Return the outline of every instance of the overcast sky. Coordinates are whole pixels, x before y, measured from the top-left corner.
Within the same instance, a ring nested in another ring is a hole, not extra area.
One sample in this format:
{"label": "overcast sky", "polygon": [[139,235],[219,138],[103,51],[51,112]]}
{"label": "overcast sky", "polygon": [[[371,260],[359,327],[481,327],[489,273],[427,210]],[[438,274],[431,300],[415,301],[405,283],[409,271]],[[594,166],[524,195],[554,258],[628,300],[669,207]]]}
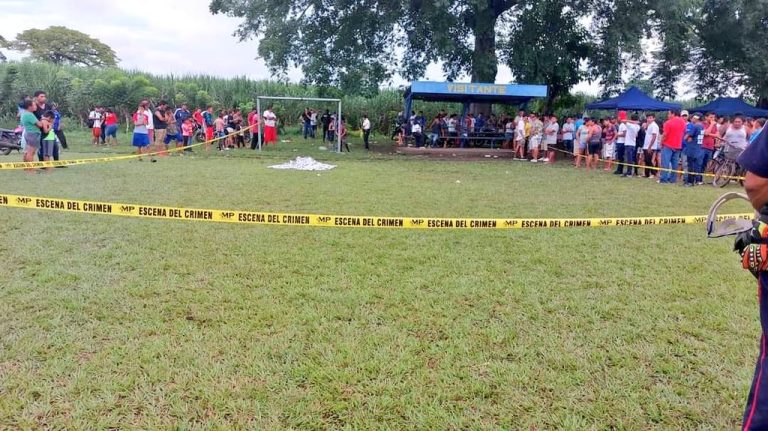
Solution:
{"label": "overcast sky", "polygon": [[[208,9],[209,0],[0,0],[2,19],[0,34],[10,40],[18,33],[30,28],[44,28],[54,25],[60,25],[83,32],[111,46],[120,59],[120,66],[160,74],[178,74],[201,73],[224,77],[245,76],[254,79],[270,79],[271,75],[262,60],[255,59],[258,45],[256,41],[239,42],[232,34],[241,20],[218,15],[211,15]],[[438,65],[430,65],[425,79],[441,81],[444,77]],[[509,68],[500,65],[496,83],[509,83],[512,78]],[[596,93],[596,86],[584,82],[573,90]],[[287,76],[293,81],[301,80],[300,70],[292,70]],[[17,53],[4,52],[11,59],[21,58]],[[392,85],[401,85],[405,81],[396,78]]]}

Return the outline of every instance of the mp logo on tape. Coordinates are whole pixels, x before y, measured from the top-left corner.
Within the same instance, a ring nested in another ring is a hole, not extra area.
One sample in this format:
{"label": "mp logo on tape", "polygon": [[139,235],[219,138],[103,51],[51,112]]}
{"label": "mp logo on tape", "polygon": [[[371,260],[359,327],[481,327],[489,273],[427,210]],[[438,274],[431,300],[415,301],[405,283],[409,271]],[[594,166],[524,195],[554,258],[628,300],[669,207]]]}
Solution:
{"label": "mp logo on tape", "polygon": [[[127,217],[245,224],[298,226],[418,229],[444,230],[457,229],[526,229],[637,226],[683,224],[698,224],[706,222],[706,216],[627,217],[616,218],[538,219],[438,218],[385,217],[276,213],[230,210],[185,208],[89,201],[31,196],[0,194],[0,207],[7,207],[96,214],[103,214]],[[753,218],[753,213],[718,215],[718,221],[736,218],[749,220]]]}

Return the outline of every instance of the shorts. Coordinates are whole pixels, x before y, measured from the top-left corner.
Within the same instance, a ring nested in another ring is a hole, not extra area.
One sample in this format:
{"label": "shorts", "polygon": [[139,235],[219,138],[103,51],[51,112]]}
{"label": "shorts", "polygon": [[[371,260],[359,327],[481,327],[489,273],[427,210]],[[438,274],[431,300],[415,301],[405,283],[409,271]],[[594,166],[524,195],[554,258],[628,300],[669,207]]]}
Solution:
{"label": "shorts", "polygon": [[505,133],[505,140],[512,140],[514,138],[514,134],[512,133]]}
{"label": "shorts", "polygon": [[164,144],[167,145],[173,140],[177,142],[181,142],[181,137],[179,133],[170,133],[169,134],[167,129],[165,137],[163,141]]}
{"label": "shorts", "polygon": [[140,148],[144,147],[149,146],[150,142],[148,134],[140,133],[133,133],[132,146]]}
{"label": "shorts", "polygon": [[584,141],[579,141],[578,150],[582,151],[587,149],[587,143]]}
{"label": "shorts", "polygon": [[42,145],[43,155],[45,157],[53,157],[54,148],[56,144],[55,138],[54,140],[44,140]]}
{"label": "shorts", "polygon": [[555,141],[550,141],[544,140],[544,141],[541,146],[542,151],[548,151],[550,148],[553,149],[557,146],[557,142]]}
{"label": "shorts", "polygon": [[232,134],[235,130],[234,128],[228,127],[227,126],[226,131],[228,134]]}
{"label": "shorts", "polygon": [[588,154],[591,155],[599,155],[601,150],[602,144],[600,143],[589,143],[588,146]]}
{"label": "shorts", "polygon": [[603,157],[606,158],[614,158],[615,156],[615,144],[613,143],[605,143],[603,149]]}
{"label": "shorts", "polygon": [[115,125],[110,125],[106,127],[105,132],[105,137],[111,137],[116,138],[116,135],[118,127],[115,123]]}
{"label": "shorts", "polygon": [[155,129],[154,143],[155,142],[164,142],[167,135],[167,129]]}
{"label": "shorts", "polygon": [[530,150],[539,149],[542,145],[542,138],[539,136],[534,136],[530,138],[529,143],[529,148]]}
{"label": "shorts", "polygon": [[95,138],[100,138],[101,134],[101,128],[99,127],[93,127],[92,130],[92,136]]}
{"label": "shorts", "polygon": [[205,137],[206,141],[209,141],[213,139],[214,135],[214,131],[213,127],[210,126],[205,128]]}
{"label": "shorts", "polygon": [[26,148],[30,148],[39,149],[41,145],[41,134],[37,132],[24,131],[24,137]]}

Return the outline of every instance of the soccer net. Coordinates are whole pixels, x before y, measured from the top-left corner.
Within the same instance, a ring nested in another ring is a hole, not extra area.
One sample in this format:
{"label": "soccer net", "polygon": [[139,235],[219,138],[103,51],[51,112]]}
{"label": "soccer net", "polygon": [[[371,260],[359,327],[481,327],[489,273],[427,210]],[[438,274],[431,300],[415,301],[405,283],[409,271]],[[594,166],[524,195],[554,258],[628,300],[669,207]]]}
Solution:
{"label": "soccer net", "polygon": [[[289,101],[294,101],[317,102],[333,103],[337,106],[336,115],[336,131],[341,121],[342,109],[342,104],[340,99],[324,98],[286,97],[264,96],[256,96],[256,108],[259,116],[260,116],[258,124],[258,148],[260,152],[263,145],[263,133],[264,122],[262,108],[262,100],[267,106],[273,101],[278,101],[282,100]],[[336,147],[336,151],[341,153],[341,137],[339,133],[335,133]],[[325,141],[325,137],[323,137],[323,141]]]}

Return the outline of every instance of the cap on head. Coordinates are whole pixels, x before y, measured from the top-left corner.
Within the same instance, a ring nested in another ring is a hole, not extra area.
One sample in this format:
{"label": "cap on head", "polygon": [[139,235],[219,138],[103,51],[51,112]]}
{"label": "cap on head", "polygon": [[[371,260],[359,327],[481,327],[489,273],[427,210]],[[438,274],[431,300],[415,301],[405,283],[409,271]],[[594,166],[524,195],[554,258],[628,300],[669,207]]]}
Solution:
{"label": "cap on head", "polygon": [[682,110],[680,113],[681,116],[689,116],[689,112],[686,110]]}
{"label": "cap on head", "polygon": [[625,111],[619,111],[618,114],[618,119],[621,121],[626,121],[627,119],[627,112]]}

